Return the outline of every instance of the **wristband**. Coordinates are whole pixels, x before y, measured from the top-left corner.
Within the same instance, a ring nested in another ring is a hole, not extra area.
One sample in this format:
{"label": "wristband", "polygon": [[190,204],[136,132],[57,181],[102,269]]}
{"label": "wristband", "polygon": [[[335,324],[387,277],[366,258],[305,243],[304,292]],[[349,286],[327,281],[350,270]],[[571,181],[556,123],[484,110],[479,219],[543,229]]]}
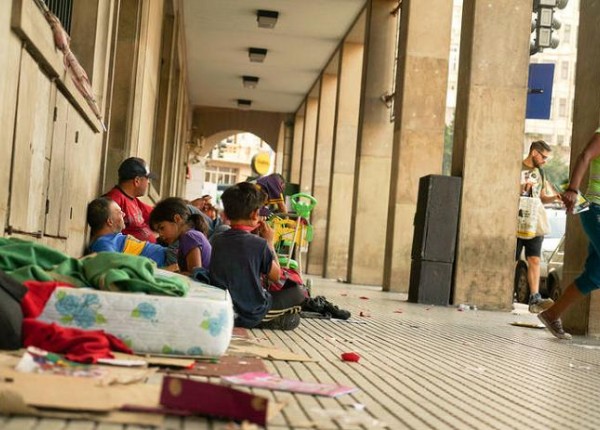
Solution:
{"label": "wristband", "polygon": [[573,193],[579,194],[579,190],[577,190],[573,188],[568,188],[564,191],[567,192],[575,192]]}

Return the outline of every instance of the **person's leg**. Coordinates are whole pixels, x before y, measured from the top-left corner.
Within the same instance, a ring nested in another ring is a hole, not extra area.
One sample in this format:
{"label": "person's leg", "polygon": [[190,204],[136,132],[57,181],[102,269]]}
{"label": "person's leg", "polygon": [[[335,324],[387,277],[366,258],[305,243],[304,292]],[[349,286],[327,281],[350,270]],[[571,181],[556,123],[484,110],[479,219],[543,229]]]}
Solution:
{"label": "person's leg", "polygon": [[584,296],[579,290],[575,282],[572,282],[566,289],[556,302],[547,310],[544,313],[549,320],[556,320],[560,318],[563,312],[573,304]]}
{"label": "person's leg", "polygon": [[542,298],[539,292],[540,266],[540,259],[543,240],[543,236],[537,236],[524,242],[525,252],[528,264],[528,281],[530,289],[529,307],[529,311],[533,313],[539,313],[549,308],[554,302],[550,299],[546,299]]}
{"label": "person's leg", "polygon": [[296,284],[296,285],[277,291],[271,292],[272,299],[272,303],[271,310],[280,310],[302,305],[306,297],[305,296],[301,288]]}
{"label": "person's leg", "polygon": [[539,293],[540,266],[540,256],[532,256],[527,258],[528,268],[528,280],[530,291],[530,296],[533,296]]}
{"label": "person's leg", "polygon": [[590,241],[588,249],[588,254],[582,274],[570,284],[553,306],[539,315],[540,320],[543,322],[553,335],[561,339],[571,339],[570,334],[564,332],[560,317],[571,305],[600,286],[600,206],[592,204],[589,211],[581,213],[580,217],[583,228]]}
{"label": "person's leg", "polygon": [[300,317],[301,305],[305,297],[300,287],[297,284],[296,286],[277,291],[271,292],[272,298],[272,304],[271,308],[257,327],[262,329],[285,330],[294,330],[300,323]]}

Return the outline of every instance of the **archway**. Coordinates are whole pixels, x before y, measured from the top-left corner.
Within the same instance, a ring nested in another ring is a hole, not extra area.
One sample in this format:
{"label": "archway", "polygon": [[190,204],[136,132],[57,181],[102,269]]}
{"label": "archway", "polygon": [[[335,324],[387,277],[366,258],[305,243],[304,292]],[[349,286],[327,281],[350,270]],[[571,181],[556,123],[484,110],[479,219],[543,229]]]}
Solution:
{"label": "archway", "polygon": [[212,196],[217,203],[221,193],[229,186],[256,176],[258,172],[252,167],[252,162],[255,157],[259,156],[268,161],[268,165],[262,174],[268,174],[274,172],[275,154],[273,147],[259,136],[243,130],[230,130],[216,133],[206,138],[190,151],[188,159],[188,177],[186,183],[186,198],[191,200],[207,194]]}

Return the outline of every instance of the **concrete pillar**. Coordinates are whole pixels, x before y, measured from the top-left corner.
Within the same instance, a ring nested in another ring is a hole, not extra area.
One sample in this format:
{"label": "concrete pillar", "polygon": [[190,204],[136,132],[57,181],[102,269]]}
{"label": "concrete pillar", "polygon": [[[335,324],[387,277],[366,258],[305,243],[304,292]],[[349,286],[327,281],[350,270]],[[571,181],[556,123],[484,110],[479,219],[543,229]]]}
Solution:
{"label": "concrete pillar", "polygon": [[300,180],[300,173],[302,148],[304,129],[304,119],[305,105],[303,104],[298,110],[295,115],[294,126],[294,132],[291,153],[290,168],[289,175],[286,179],[292,183],[299,184]]}
{"label": "concrete pillar", "polygon": [[305,112],[303,140],[301,162],[300,185],[300,191],[304,193],[312,194],[312,188],[315,150],[316,142],[316,138],[318,106],[319,102],[318,97],[308,96],[305,103],[306,108]]}
{"label": "concrete pillar", "polygon": [[[600,15],[600,1],[581,1],[580,6],[580,13],[579,34],[577,46],[577,63],[573,119],[573,130],[571,148],[571,166],[573,166],[578,155],[588,142],[600,123],[600,100],[597,89],[600,88],[600,46],[597,42],[600,38],[600,26],[598,22]],[[583,232],[578,216],[568,215],[567,220],[567,225],[563,274],[561,285],[563,291],[581,272],[587,255],[588,243],[587,237]],[[600,293],[592,293],[568,310],[563,317],[563,323],[567,331],[576,334],[600,335]],[[587,175],[582,183],[587,185]],[[587,187],[582,186],[582,191]]]}
{"label": "concrete pillar", "polygon": [[318,202],[312,212],[311,221],[313,228],[313,240],[309,247],[307,272],[311,274],[323,275],[324,267],[325,246],[327,231],[327,216],[329,204],[329,189],[331,181],[331,168],[337,88],[337,75],[323,74],[321,80],[318,115],[317,142],[315,156],[313,182],[312,188],[314,196]]}
{"label": "concrete pillar", "polygon": [[271,149],[275,152],[274,166],[273,167],[275,172],[279,173],[283,173],[283,164],[284,154],[286,149],[285,130],[286,127],[284,122],[282,121],[280,125],[278,137],[275,149],[271,145]]}
{"label": "concrete pillar", "polygon": [[398,67],[395,96],[395,116],[388,223],[383,289],[387,291],[407,292],[410,277],[413,225],[420,177],[430,174],[441,174],[443,155],[447,77],[453,3],[446,0],[436,0],[425,2],[414,0],[408,0],[402,3],[398,56]]}
{"label": "concrete pillar", "polygon": [[358,138],[357,165],[355,182],[349,265],[349,281],[353,283],[379,285],[383,283],[383,275],[387,222],[389,185],[394,127],[391,121],[391,109],[381,100],[381,96],[393,92],[397,21],[398,17],[390,12],[399,4],[396,0],[371,0],[367,4],[366,13],[365,53]]}
{"label": "concrete pillar", "polygon": [[532,3],[519,0],[465,0],[463,8],[460,57],[452,168],[452,174],[463,178],[458,239],[455,268],[454,303],[472,303],[487,309],[510,309],[512,305],[516,219],[526,103],[531,13]]}
{"label": "concrete pillar", "polygon": [[290,170],[291,156],[291,152],[293,141],[293,136],[294,132],[293,128],[293,124],[290,120],[283,121],[283,135],[284,133],[283,141],[282,160],[281,173],[285,178],[289,178]]}
{"label": "concrete pillar", "polygon": [[347,279],[350,237],[351,213],[353,194],[360,98],[359,90],[361,82],[364,44],[359,43],[344,42],[341,49],[338,75],[337,104],[334,129],[333,160],[331,170],[331,183],[329,193],[329,209],[327,221],[327,235],[325,247],[325,277]]}

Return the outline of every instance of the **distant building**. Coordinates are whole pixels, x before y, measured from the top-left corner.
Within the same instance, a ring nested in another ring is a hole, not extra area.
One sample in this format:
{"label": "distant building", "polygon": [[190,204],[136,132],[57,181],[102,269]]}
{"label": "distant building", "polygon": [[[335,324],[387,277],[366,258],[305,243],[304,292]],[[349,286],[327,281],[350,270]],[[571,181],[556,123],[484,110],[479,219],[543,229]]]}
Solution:
{"label": "distant building", "polygon": [[245,180],[256,175],[251,168],[251,163],[254,156],[262,152],[268,152],[273,167],[274,153],[270,146],[258,137],[250,133],[239,133],[228,137],[220,142],[203,158],[195,158],[191,160],[189,168],[189,177],[186,187],[186,198],[190,200],[209,193],[216,200],[225,188],[234,184]]}
{"label": "distant building", "polygon": [[[571,141],[577,45],[577,40],[579,16],[579,0],[570,0],[565,9],[556,11],[556,17],[561,21],[562,26],[556,33],[560,41],[558,48],[546,50],[530,57],[530,63],[551,63],[555,64],[551,113],[551,118],[547,120],[525,120],[524,151],[526,151],[533,140],[542,139],[553,145],[565,148],[559,152],[567,157]],[[456,104],[460,42],[461,20],[463,0],[454,0],[453,20],[449,58],[449,67],[446,118],[446,125],[453,124]]]}

